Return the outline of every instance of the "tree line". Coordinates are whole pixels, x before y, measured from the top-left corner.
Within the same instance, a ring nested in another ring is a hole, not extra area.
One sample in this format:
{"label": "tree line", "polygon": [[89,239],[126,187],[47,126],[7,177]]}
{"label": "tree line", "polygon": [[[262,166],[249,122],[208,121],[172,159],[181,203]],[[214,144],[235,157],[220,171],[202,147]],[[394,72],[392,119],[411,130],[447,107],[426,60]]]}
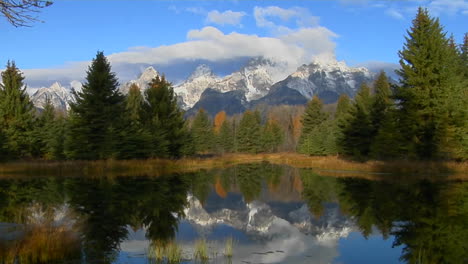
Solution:
{"label": "tree line", "polygon": [[305,108],[282,106],[245,112],[241,115],[228,117],[225,112],[220,112],[212,119],[201,109],[194,118],[184,120],[184,112],[177,106],[177,99],[171,84],[162,75],[155,78],[145,87],[132,86],[127,95],[120,94],[118,81],[102,51],[98,52],[88,69],[83,87],[80,91],[73,91],[73,98],[68,113],[58,113],[48,100],[40,114],[32,104],[26,92],[23,75],[13,62],[8,62],[1,75],[0,94],[0,160],[9,160],[30,158],[83,160],[149,158],[177,158],[198,153],[211,153],[296,151],[311,155],[340,155],[360,159],[455,159],[464,160],[468,158],[468,125],[467,120],[468,102],[468,33],[462,45],[456,45],[453,37],[447,37],[437,18],[430,17],[427,10],[420,8],[408,33],[403,49],[399,52],[401,68],[396,72],[400,78],[398,84],[392,84],[382,71],[373,84],[362,84],[354,99],[341,95],[335,107],[323,104],[318,97],[314,97]]}
{"label": "tree line", "polygon": [[302,120],[303,127],[298,149],[299,152],[314,155],[344,155],[358,159],[450,159],[467,160],[468,153],[468,34],[465,34],[463,45],[456,45],[453,36],[447,37],[438,19],[430,17],[427,10],[420,8],[408,33],[403,49],[399,53],[401,69],[396,71],[400,79],[398,84],[391,85],[384,72],[381,73],[371,87],[363,83],[352,102],[346,95],[340,96],[335,115],[328,115],[323,110],[323,105],[316,96],[309,102]]}

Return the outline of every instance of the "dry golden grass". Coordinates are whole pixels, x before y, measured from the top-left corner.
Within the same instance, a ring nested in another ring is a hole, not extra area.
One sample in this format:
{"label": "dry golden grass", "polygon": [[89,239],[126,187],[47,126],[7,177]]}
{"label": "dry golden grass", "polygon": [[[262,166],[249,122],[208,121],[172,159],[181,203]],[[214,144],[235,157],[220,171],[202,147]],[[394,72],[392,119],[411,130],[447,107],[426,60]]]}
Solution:
{"label": "dry golden grass", "polygon": [[26,264],[31,263],[46,263],[63,260],[70,256],[79,254],[80,248],[79,238],[76,234],[65,228],[51,225],[42,225],[38,226],[33,226],[26,228],[24,236],[20,239],[4,243],[0,243],[0,263],[10,264],[17,263],[22,263]]}
{"label": "dry golden grass", "polygon": [[442,161],[408,161],[404,160],[392,161],[378,161],[356,162],[333,156],[322,157],[305,155],[294,153],[266,153],[264,154],[229,154],[204,158],[185,158],[176,160],[162,159],[134,160],[77,161],[55,162],[36,161],[30,162],[17,162],[0,164],[0,177],[22,176],[48,176],[52,175],[73,177],[78,176],[157,176],[165,174],[176,173],[192,172],[204,169],[222,168],[240,164],[266,162],[281,165],[287,165],[297,168],[313,168],[322,175],[343,177],[352,176],[372,179],[396,176],[387,174],[398,174],[400,178],[410,175],[414,178],[436,178],[442,176],[446,179],[468,179],[468,162]]}

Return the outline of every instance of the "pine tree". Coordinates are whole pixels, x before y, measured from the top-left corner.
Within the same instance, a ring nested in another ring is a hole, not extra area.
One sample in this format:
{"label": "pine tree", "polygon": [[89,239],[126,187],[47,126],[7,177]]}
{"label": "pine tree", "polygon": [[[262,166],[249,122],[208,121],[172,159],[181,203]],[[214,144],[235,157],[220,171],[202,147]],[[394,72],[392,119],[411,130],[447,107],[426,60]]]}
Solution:
{"label": "pine tree", "polygon": [[439,157],[445,158],[468,159],[468,137],[466,131],[468,131],[468,75],[464,75],[467,72],[466,65],[463,60],[463,50],[458,47],[452,34],[448,41],[447,53],[445,57],[448,67],[444,68],[445,72],[445,79],[442,83],[446,93],[441,97],[439,109],[446,111],[446,115],[441,115],[438,123],[440,124],[437,130]]}
{"label": "pine tree", "polygon": [[8,61],[5,70],[1,73],[2,81],[0,84],[0,129],[3,133],[5,154],[10,158],[17,158],[31,155],[32,142],[33,106],[26,91],[26,88],[23,82],[25,78],[13,62]]}
{"label": "pine tree", "polygon": [[86,79],[80,92],[73,91],[74,101],[70,103],[71,110],[66,145],[67,149],[66,152],[68,157],[72,159],[84,159],[88,160],[99,159],[105,159],[113,157],[117,154],[118,132],[122,124],[121,120],[124,107],[124,98],[120,93],[118,89],[118,83],[115,73],[111,72],[111,66],[102,52],[98,52],[88,69]]}
{"label": "pine tree", "polygon": [[346,115],[348,112],[351,106],[351,101],[348,95],[344,94],[341,94],[337,102],[337,108],[335,114],[335,119],[339,119]]}
{"label": "pine tree", "polygon": [[190,137],[183,116],[183,112],[178,108],[176,96],[173,90],[171,83],[167,82],[165,78],[157,76],[148,84],[148,88],[145,92],[145,96],[146,100],[143,106],[143,123],[150,133],[152,137],[153,156],[160,157],[179,157],[188,153],[190,148],[186,148],[190,143]]}
{"label": "pine tree", "polygon": [[222,124],[219,133],[217,141],[217,145],[219,146],[220,152],[224,153],[228,152],[233,152],[234,148],[234,144],[233,121],[231,122],[227,120],[225,120]]}
{"label": "pine tree", "polygon": [[461,46],[461,50],[460,55],[461,57],[462,67],[464,70],[465,79],[466,78],[468,78],[468,33],[465,33],[464,38],[464,40]]}
{"label": "pine tree", "polygon": [[399,52],[401,69],[396,72],[400,77],[401,86],[397,89],[396,98],[399,105],[398,123],[401,131],[404,131],[407,156],[427,159],[445,156],[441,148],[446,138],[450,121],[449,105],[451,91],[458,90],[457,78],[454,69],[457,63],[453,62],[449,43],[438,20],[430,17],[426,9],[420,8],[408,33],[403,49]]}
{"label": "pine tree", "polygon": [[370,92],[370,87],[363,83],[355,98],[346,120],[341,126],[343,137],[339,143],[341,149],[343,149],[344,153],[359,159],[365,158],[368,156],[370,149],[372,129],[372,124],[370,118],[370,110],[372,102],[372,98]]}
{"label": "pine tree", "polygon": [[370,111],[370,117],[372,124],[373,133],[372,137],[377,133],[381,125],[382,120],[384,120],[386,115],[390,108],[392,104],[390,84],[386,75],[382,70],[374,83],[374,89],[375,93],[374,97]]}
{"label": "pine tree", "polygon": [[320,147],[317,146],[320,140],[317,133],[313,132],[316,129],[328,118],[326,113],[323,110],[323,104],[321,100],[315,95],[309,102],[305,111],[302,118],[302,131],[301,135],[299,139],[298,150],[301,153],[312,155],[317,152],[316,149]]}
{"label": "pine tree", "polygon": [[197,152],[207,152],[213,149],[214,140],[214,135],[211,122],[209,119],[208,115],[204,109],[199,109],[199,110],[194,120],[192,125],[191,132],[196,153]]}
{"label": "pine tree", "polygon": [[262,151],[261,128],[261,120],[260,113],[257,111],[253,112],[248,110],[243,115],[241,120],[239,124],[238,133],[238,150],[241,152],[258,153]]}
{"label": "pine tree", "polygon": [[132,84],[125,99],[125,113],[122,121],[126,125],[119,131],[120,138],[118,146],[118,153],[117,157],[122,159],[141,158],[146,158],[150,157],[152,151],[151,146],[151,136],[148,130],[142,125],[142,108],[144,103],[144,99],[138,86],[134,84]]}
{"label": "pine tree", "polygon": [[281,128],[275,120],[270,119],[264,126],[262,130],[262,135],[263,145],[262,149],[267,152],[273,152],[278,151],[279,146],[281,145],[284,139],[284,133]]}
{"label": "pine tree", "polygon": [[53,150],[52,151],[51,143],[54,137],[55,137],[54,133],[56,128],[55,115],[55,109],[51,102],[49,98],[47,98],[42,112],[36,120],[34,127],[35,140],[34,145],[35,155],[46,159],[50,159],[54,158],[52,154]]}

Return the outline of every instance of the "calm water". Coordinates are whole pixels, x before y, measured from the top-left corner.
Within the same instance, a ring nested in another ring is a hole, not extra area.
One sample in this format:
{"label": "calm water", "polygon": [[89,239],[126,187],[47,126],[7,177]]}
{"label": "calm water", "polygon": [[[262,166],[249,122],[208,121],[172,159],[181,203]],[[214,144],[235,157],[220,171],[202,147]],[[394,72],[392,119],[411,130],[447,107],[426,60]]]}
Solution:
{"label": "calm water", "polygon": [[[51,177],[12,179],[0,179],[0,263],[112,263],[158,263],[154,257],[157,251],[174,244],[181,250],[183,263],[193,263],[195,244],[201,240],[206,241],[209,258],[205,263],[431,263],[468,263],[468,182],[439,182],[419,181],[395,183],[346,178],[323,177],[311,170],[303,170],[265,164],[239,166],[227,169],[160,177],[80,178]],[[223,257],[227,241],[234,240],[232,258]]]}

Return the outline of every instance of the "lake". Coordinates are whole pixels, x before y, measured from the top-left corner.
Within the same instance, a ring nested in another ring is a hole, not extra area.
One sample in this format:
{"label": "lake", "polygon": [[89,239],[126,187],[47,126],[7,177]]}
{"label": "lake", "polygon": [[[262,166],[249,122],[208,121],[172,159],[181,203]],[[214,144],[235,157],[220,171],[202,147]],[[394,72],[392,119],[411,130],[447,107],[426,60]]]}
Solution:
{"label": "lake", "polygon": [[83,177],[13,177],[0,179],[0,263],[167,263],[172,259],[176,263],[377,263],[468,263],[468,182],[458,181],[403,180],[393,181],[321,176],[319,171],[260,163],[240,165],[228,168],[151,177],[102,177],[98,175]]}

